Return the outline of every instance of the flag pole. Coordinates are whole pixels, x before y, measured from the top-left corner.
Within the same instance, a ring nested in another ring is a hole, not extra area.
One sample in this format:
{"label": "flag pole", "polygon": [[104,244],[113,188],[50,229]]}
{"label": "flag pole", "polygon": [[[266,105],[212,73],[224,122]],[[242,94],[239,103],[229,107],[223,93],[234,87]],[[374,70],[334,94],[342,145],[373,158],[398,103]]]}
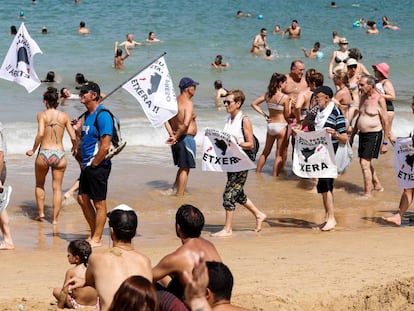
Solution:
{"label": "flag pole", "polygon": [[167,54],[168,53],[164,52],[163,53],[148,64],[140,70],[133,75],[118,86],[104,97],[99,101],[102,102],[106,99],[111,95],[121,88],[122,88],[122,86],[138,74],[150,66],[157,60]]}

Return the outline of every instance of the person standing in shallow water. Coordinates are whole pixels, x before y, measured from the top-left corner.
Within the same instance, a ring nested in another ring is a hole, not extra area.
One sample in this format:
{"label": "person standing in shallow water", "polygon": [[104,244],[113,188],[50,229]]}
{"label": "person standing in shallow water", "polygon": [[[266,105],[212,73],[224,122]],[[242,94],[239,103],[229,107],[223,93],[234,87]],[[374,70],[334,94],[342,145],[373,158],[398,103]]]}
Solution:
{"label": "person standing in shallow water", "polygon": [[32,149],[26,152],[26,156],[32,156],[38,149],[38,153],[35,163],[35,170],[36,184],[35,193],[38,210],[37,220],[41,221],[45,218],[44,209],[45,191],[44,186],[47,174],[51,167],[52,173],[53,199],[53,224],[57,224],[58,218],[62,203],[62,183],[67,164],[63,143],[63,137],[65,129],[68,133],[72,142],[72,153],[74,156],[77,152],[76,136],[72,127],[70,117],[64,112],[57,110],[59,102],[59,97],[57,89],[53,87],[49,87],[43,95],[43,101],[47,109],[37,114],[38,129]]}
{"label": "person standing in shallow water", "polygon": [[[249,200],[244,192],[244,186],[247,180],[248,170],[243,171],[227,173],[227,181],[223,195],[223,206],[225,210],[225,221],[224,228],[220,231],[213,234],[210,236],[217,237],[227,237],[232,235],[232,223],[234,212],[236,207],[236,203],[240,204],[250,211],[256,219],[256,225],[254,231],[257,232],[261,231],[262,222],[266,219],[266,215],[258,209],[250,199]],[[243,149],[249,150],[253,149],[253,132],[252,125],[249,119],[243,115],[241,108],[245,100],[245,94],[240,90],[232,90],[227,95],[224,104],[229,115],[225,124],[224,131],[235,137],[237,144]]]}
{"label": "person standing in shallow water", "polygon": [[172,189],[167,190],[167,194],[171,194],[175,191],[177,196],[183,196],[187,185],[190,169],[196,167],[195,159],[196,155],[196,145],[194,137],[197,133],[197,125],[195,120],[194,105],[191,99],[195,93],[196,87],[199,83],[187,77],[185,77],[180,80],[179,86],[181,94],[177,97],[178,109],[178,113],[164,124],[169,135],[166,143],[171,145],[174,163],[179,167],[174,184]]}

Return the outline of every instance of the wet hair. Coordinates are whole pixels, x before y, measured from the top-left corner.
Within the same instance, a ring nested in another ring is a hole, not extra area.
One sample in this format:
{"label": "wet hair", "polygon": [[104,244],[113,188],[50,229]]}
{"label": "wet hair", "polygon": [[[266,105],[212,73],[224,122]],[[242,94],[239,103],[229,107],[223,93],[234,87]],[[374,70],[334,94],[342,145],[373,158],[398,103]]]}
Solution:
{"label": "wet hair", "polygon": [[153,34],[155,34],[152,30],[150,33],[149,31],[148,37],[149,37]]}
{"label": "wet hair", "polygon": [[199,209],[194,206],[189,204],[185,204],[180,206],[176,213],[176,225],[179,225],[181,231],[186,238],[198,238],[201,234],[202,228],[203,230],[205,220],[203,214]]}
{"label": "wet hair", "polygon": [[374,21],[367,21],[367,26],[372,27],[377,23]]}
{"label": "wet hair", "polygon": [[49,106],[56,109],[59,104],[58,100],[59,98],[58,90],[56,88],[52,87],[48,87],[46,91],[43,94],[43,100],[46,101],[47,101],[48,105]]}
{"label": "wet hair", "polygon": [[280,83],[285,82],[287,78],[286,77],[284,74],[277,73],[273,73],[269,82],[267,94],[269,98],[273,97],[276,93],[280,86]]}
{"label": "wet hair", "polygon": [[89,258],[92,252],[92,249],[90,243],[89,243],[85,240],[74,240],[69,243],[67,250],[70,253],[74,256],[78,256],[80,259],[81,263],[83,263],[85,267],[87,267],[88,261]]}
{"label": "wet hair", "polygon": [[272,52],[271,49],[266,49],[265,55],[267,56],[271,56]]}
{"label": "wet hair", "polygon": [[207,261],[206,264],[208,270],[209,282],[207,288],[214,294],[215,302],[222,300],[226,300],[230,301],[232,293],[233,285],[234,281],[233,276],[230,270],[226,265],[221,262]]}
{"label": "wet hair", "polygon": [[294,22],[297,23],[299,22],[295,19],[291,21],[293,22],[292,23]]}
{"label": "wet hair", "polygon": [[266,31],[268,30],[266,28],[262,28],[261,31],[261,32]]}
{"label": "wet hair", "polygon": [[362,59],[363,57],[359,49],[357,48],[351,48],[348,50],[348,54],[350,58],[353,58],[358,61]]}
{"label": "wet hair", "polygon": [[87,79],[86,80],[83,74],[81,73],[77,73],[75,76],[75,81],[79,84],[83,84],[89,81]]}
{"label": "wet hair", "polygon": [[138,219],[137,214],[133,211],[115,210],[108,213],[109,225],[112,229],[116,239],[122,242],[126,242],[127,243],[131,242],[132,238],[135,236],[138,224]]}
{"label": "wet hair", "polygon": [[310,76],[309,79],[309,84],[314,83],[316,88],[317,87],[322,86],[324,82],[324,78],[323,74],[319,72],[316,72]]}
{"label": "wet hair", "polygon": [[84,21],[81,21],[80,24],[80,28],[86,27],[84,26],[86,25]]}
{"label": "wet hair", "polygon": [[334,36],[338,36],[338,32],[337,31],[333,31],[332,35]]}
{"label": "wet hair", "polygon": [[292,61],[290,68],[291,71],[298,63],[303,64],[305,63],[301,60],[297,59],[297,60]]}
{"label": "wet hair", "polygon": [[10,33],[13,35],[17,34],[17,29],[15,25],[12,25],[10,28]]}
{"label": "wet hair", "polygon": [[227,97],[229,95],[233,95],[234,97],[234,101],[240,103],[240,109],[244,103],[245,99],[245,93],[244,95],[243,91],[237,89],[233,89],[227,93]]}
{"label": "wet hair", "polygon": [[64,92],[65,89],[69,89],[65,87],[64,87],[60,89],[60,96],[64,98],[67,98]]}
{"label": "wet hair", "polygon": [[134,275],[124,280],[114,295],[111,306],[109,307],[108,311],[128,311],[132,310],[137,311],[159,311],[159,305],[157,293],[156,289],[152,282],[143,277],[138,275]]}
{"label": "wet hair", "polygon": [[315,47],[319,49],[320,47],[320,42],[316,42],[314,43],[314,47]]}
{"label": "wet hair", "polygon": [[117,47],[116,53],[116,57],[122,56],[122,49],[118,48]]}
{"label": "wet hair", "polygon": [[216,80],[214,83],[214,85],[215,89],[219,89],[223,87],[222,82],[221,80]]}
{"label": "wet hair", "polygon": [[47,34],[48,31],[46,26],[43,26],[41,30],[42,35],[43,34]]}
{"label": "wet hair", "polygon": [[308,69],[305,73],[305,79],[309,87],[310,84],[310,81],[309,80],[311,76],[317,72],[316,69],[312,68]]}
{"label": "wet hair", "polygon": [[41,81],[44,82],[55,82],[55,73],[54,71],[51,71],[47,72],[45,80]]}

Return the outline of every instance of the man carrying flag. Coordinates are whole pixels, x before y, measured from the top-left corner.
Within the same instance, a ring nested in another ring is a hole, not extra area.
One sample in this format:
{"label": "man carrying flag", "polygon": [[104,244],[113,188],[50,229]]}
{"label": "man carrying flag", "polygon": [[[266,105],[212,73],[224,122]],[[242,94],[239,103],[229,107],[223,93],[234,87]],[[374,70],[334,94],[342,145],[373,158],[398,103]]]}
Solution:
{"label": "man carrying flag", "polygon": [[33,67],[34,55],[42,52],[36,42],[32,39],[23,23],[22,23],[11,45],[0,69],[0,77],[6,80],[13,81],[25,87],[28,92],[30,93],[36,89],[41,83]]}

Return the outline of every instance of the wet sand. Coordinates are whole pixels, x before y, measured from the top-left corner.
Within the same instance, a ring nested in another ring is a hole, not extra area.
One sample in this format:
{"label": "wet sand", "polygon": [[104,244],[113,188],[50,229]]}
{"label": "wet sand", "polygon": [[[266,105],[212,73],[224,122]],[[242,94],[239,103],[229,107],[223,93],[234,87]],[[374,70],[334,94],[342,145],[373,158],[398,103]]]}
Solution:
{"label": "wet sand", "polygon": [[[177,248],[180,243],[174,232],[174,218],[177,207],[184,203],[194,204],[202,210],[207,220],[203,236],[213,241],[235,277],[233,303],[255,310],[411,310],[414,301],[410,293],[413,289],[413,275],[408,265],[414,258],[411,248],[411,235],[414,229],[406,218],[400,229],[383,223],[381,219],[397,209],[401,191],[398,187],[394,173],[392,152],[382,157],[374,163],[385,190],[369,200],[361,200],[362,179],[357,158],[346,173],[336,180],[334,193],[337,227],[333,232],[321,232],[311,228],[322,221],[324,214],[320,195],[308,192],[309,183],[290,174],[277,178],[271,177],[271,158],[261,175],[250,172],[245,192],[268,217],[260,233],[253,233],[254,217],[241,207],[237,208],[234,219],[233,237],[227,238],[210,238],[209,234],[222,228],[225,214],[220,204],[226,177],[223,173],[202,172],[199,168],[190,172],[188,193],[183,199],[163,195],[162,191],[170,186],[177,170],[171,164],[168,148],[160,158],[169,159],[160,165],[148,164],[137,164],[144,155],[139,149],[127,149],[115,158],[110,180],[108,207],[111,208],[120,203],[125,203],[135,208],[139,215],[138,235],[133,244],[150,257],[154,266],[162,256]],[[33,161],[18,157],[8,160],[8,182],[15,188],[8,208],[16,251],[0,251],[1,265],[0,310],[15,310],[23,305],[25,310],[57,310],[51,293],[53,288],[60,285],[69,266],[66,259],[66,248],[69,240],[87,237],[88,231],[79,206],[73,201],[62,208],[59,224],[54,228],[51,224],[51,190],[50,177],[47,181],[46,221],[38,222],[33,219],[37,214],[34,198]],[[69,166],[64,182],[64,188],[68,188],[78,174],[75,162],[69,158]],[[110,247],[108,229],[104,233],[104,247]]]}

